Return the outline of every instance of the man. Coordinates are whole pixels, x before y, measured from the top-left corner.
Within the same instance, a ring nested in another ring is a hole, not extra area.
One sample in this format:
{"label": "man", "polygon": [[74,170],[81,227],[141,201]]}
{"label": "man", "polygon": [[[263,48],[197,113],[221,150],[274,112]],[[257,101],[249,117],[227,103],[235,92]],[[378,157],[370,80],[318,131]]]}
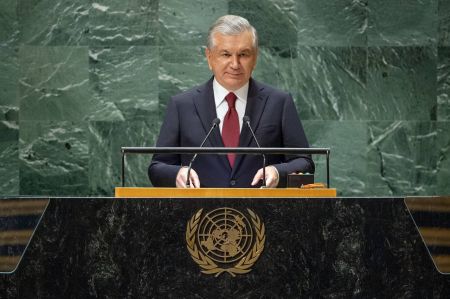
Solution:
{"label": "man", "polygon": [[[256,81],[250,77],[256,64],[258,52],[258,41],[256,31],[247,20],[239,16],[227,15],[218,19],[209,30],[207,48],[205,52],[209,67],[214,75],[208,82],[171,98],[157,143],[157,147],[198,147],[211,127],[215,117],[220,119],[219,127],[214,130],[204,145],[210,147],[257,147],[247,125],[243,124],[243,117],[248,116],[261,147],[293,147],[304,148],[309,147],[291,95]],[[217,155],[206,154],[197,156],[190,173],[190,187],[259,187],[263,178],[262,157],[258,155]],[[193,155],[158,154],[154,156],[148,170],[150,180],[156,187],[186,187],[188,165]],[[298,172],[314,172],[314,164],[310,156],[296,156],[268,155],[265,173],[267,187],[286,187],[287,174]]]}

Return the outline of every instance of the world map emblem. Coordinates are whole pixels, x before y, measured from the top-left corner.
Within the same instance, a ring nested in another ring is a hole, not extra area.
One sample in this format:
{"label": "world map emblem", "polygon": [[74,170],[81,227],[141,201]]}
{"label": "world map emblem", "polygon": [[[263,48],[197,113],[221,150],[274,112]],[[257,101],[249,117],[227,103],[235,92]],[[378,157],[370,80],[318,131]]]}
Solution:
{"label": "world map emblem", "polygon": [[228,273],[234,277],[238,274],[244,274],[250,272],[253,266],[260,256],[264,248],[265,238],[265,227],[259,217],[252,210],[248,209],[245,214],[233,208],[224,207],[216,209],[206,213],[201,209],[196,212],[187,223],[186,236],[187,248],[192,258],[200,267],[202,273],[209,274],[214,274],[216,277],[223,273]]}

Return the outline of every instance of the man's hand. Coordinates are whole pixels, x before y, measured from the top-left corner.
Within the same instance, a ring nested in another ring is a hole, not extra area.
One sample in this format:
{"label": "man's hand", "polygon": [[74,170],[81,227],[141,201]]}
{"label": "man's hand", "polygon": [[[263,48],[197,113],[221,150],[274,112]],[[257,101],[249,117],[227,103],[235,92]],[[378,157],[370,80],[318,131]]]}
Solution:
{"label": "man's hand", "polygon": [[[271,188],[276,188],[279,182],[279,174],[277,169],[273,166],[268,166],[265,168],[266,182],[266,187]],[[258,171],[254,177],[252,182],[251,184],[252,186],[257,185],[259,181],[263,179],[263,170],[262,168],[258,170]]]}
{"label": "man's hand", "polygon": [[[185,166],[180,169],[177,175],[176,180],[176,187],[179,188],[187,188],[186,184],[187,178],[188,167]],[[200,183],[199,178],[195,170],[191,168],[190,175],[190,187],[193,188],[200,188]]]}

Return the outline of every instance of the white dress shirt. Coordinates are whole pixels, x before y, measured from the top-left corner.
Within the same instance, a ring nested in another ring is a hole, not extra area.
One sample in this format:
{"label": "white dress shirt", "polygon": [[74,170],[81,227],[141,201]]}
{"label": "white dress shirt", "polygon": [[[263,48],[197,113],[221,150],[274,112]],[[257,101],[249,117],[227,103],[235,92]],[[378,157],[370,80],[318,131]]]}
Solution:
{"label": "white dress shirt", "polygon": [[239,89],[234,91],[229,91],[219,84],[214,77],[213,83],[213,87],[217,117],[220,119],[220,132],[222,132],[223,122],[225,116],[228,110],[228,104],[225,99],[229,92],[233,92],[237,97],[235,105],[238,115],[240,130],[242,129],[243,120],[242,119],[245,114],[249,85],[248,81],[243,87]]}

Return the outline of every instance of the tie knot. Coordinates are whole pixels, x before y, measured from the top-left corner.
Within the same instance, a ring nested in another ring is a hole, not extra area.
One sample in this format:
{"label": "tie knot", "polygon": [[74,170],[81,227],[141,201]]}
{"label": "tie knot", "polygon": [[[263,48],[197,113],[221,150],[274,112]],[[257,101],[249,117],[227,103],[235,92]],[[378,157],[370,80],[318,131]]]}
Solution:
{"label": "tie knot", "polygon": [[229,108],[234,108],[235,106],[235,104],[237,97],[233,92],[230,92],[225,98],[228,104]]}

